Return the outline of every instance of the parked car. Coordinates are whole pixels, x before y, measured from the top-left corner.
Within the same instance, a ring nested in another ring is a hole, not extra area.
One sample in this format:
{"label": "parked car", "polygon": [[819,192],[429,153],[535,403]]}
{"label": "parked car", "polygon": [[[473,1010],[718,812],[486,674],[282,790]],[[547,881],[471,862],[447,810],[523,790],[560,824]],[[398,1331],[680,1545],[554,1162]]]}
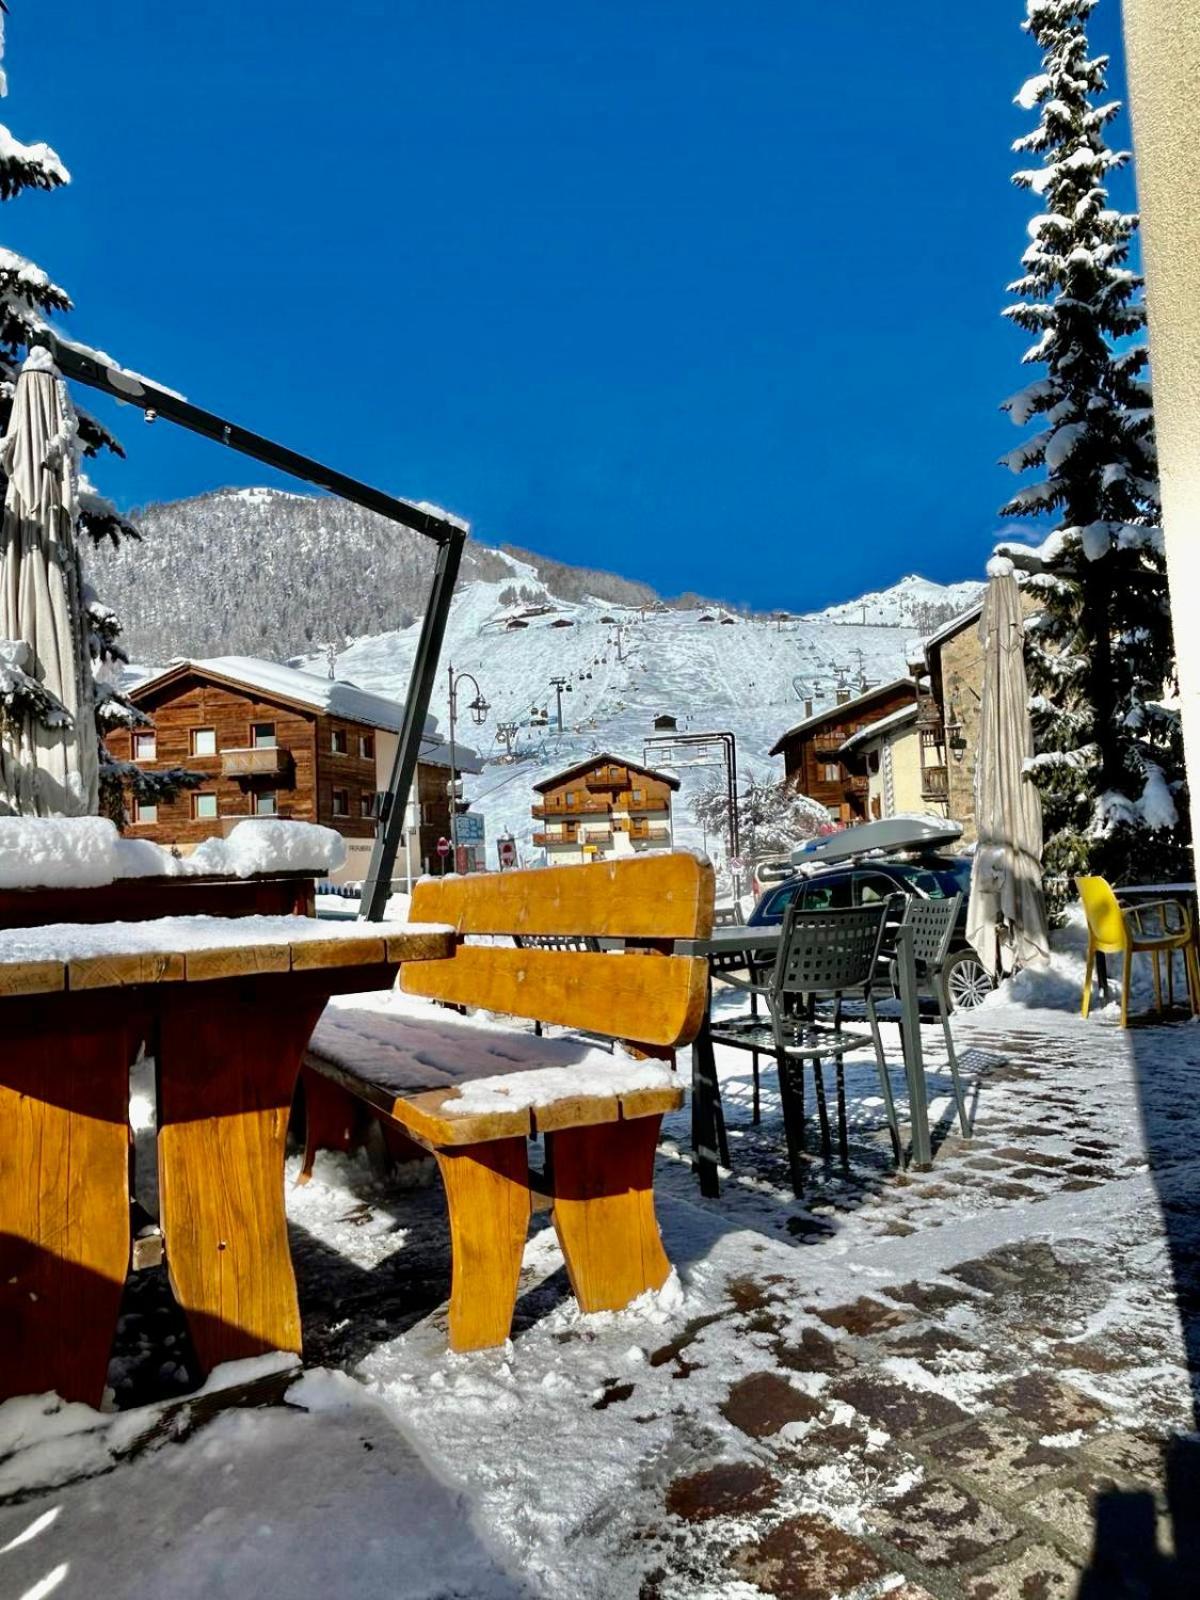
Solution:
{"label": "parked car", "polygon": [[755,862],[752,870],[751,889],[756,896],[761,895],[770,885],[796,877],[798,871],[797,867],[787,860],[780,858],[764,858]]}
{"label": "parked car", "polygon": [[951,959],[946,972],[947,998],[952,1010],[968,1010],[980,1005],[995,985],[965,936],[972,858],[964,856],[938,856],[916,861],[869,860],[846,866],[832,866],[769,887],[748,918],[748,926],[761,926],[781,923],[788,905],[799,896],[802,909],[819,910],[866,905],[885,900],[898,893],[915,894],[927,899],[943,899],[961,893],[963,897],[951,946]]}

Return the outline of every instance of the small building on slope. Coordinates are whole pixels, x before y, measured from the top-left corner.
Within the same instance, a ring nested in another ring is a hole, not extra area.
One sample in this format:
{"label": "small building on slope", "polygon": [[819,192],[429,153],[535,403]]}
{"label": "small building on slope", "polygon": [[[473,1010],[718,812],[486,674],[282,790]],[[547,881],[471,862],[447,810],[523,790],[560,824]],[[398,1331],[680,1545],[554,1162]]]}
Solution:
{"label": "small building on slope", "polygon": [[549,865],[578,864],[671,847],[671,797],[679,788],[679,779],[617,756],[601,753],[533,786],[538,798],[531,815],[545,826],[533,834],[533,845],[544,848]]}

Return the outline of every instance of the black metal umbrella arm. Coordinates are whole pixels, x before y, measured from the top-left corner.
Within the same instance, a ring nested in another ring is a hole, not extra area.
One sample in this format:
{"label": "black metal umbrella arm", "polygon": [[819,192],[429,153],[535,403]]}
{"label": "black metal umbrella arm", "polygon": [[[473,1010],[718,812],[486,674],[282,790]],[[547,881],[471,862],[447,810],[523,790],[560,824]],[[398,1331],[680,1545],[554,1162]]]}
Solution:
{"label": "black metal umbrella arm", "polygon": [[46,328],[38,340],[50,349],[61,374],[125,403],[137,405],[150,417],[162,418],[400,524],[431,540],[437,547],[434,572],[404,707],[404,716],[388,786],[383,793],[371,860],[363,890],[361,915],[367,920],[381,920],[391,889],[392,872],[403,835],[405,817],[461,557],[469,530],[466,522],[427,504],[399,499],[192,404],[181,395],[124,368]]}

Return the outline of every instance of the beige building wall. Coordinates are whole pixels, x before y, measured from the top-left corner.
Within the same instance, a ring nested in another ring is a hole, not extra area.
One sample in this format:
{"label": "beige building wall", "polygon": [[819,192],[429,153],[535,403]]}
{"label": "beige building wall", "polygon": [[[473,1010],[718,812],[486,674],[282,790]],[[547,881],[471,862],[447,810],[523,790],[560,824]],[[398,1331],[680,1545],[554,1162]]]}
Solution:
{"label": "beige building wall", "polygon": [[1200,589],[1200,7],[1195,0],[1123,0],[1138,195],[1143,224],[1142,245],[1147,281],[1150,345],[1167,556],[1175,631],[1186,756],[1190,777],[1193,837],[1200,841],[1200,629],[1186,624]]}
{"label": "beige building wall", "polygon": [[863,745],[868,777],[867,820],[923,811],[925,807],[921,795],[921,770],[919,733],[914,725],[881,734]]}
{"label": "beige building wall", "polygon": [[980,709],[983,678],[983,653],[975,621],[941,646],[943,713],[947,725],[957,720],[967,746],[959,761],[947,747],[948,816],[963,824],[963,844],[976,841],[974,785],[979,738]]}

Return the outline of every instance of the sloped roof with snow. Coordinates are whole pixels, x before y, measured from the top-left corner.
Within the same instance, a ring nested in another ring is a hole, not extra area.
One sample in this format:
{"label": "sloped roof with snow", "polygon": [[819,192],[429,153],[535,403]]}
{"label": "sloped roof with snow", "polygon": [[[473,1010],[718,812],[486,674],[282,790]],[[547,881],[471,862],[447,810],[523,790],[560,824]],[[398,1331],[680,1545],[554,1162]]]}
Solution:
{"label": "sloped roof with snow", "polygon": [[839,753],[849,752],[862,746],[881,736],[885,736],[916,720],[918,707],[914,702],[868,725],[849,736],[840,747]]}
{"label": "sloped roof with snow", "polygon": [[602,766],[619,766],[666,784],[675,792],[680,788],[680,780],[670,774],[653,769],[624,757],[606,752],[601,752],[582,761],[547,779],[533,785],[535,792],[544,792],[582,774],[590,772]]}
{"label": "sloped roof with snow", "polygon": [[[400,732],[404,713],[403,703],[369,692],[346,680],[332,679],[266,660],[241,655],[181,660],[139,685],[132,693],[135,701],[152,694],[171,678],[192,671],[236,686],[254,689],[269,697],[281,699],[324,715],[331,715],[387,731]],[[428,715],[423,726],[426,733],[433,732],[437,721]]]}
{"label": "sloped roof with snow", "polygon": [[814,730],[828,722],[835,722],[854,715],[877,701],[906,688],[911,690],[915,701],[917,687],[915,679],[905,676],[875,687],[850,700],[829,706],[788,729],[771,748],[770,755],[779,754],[787,742],[799,734]]}

